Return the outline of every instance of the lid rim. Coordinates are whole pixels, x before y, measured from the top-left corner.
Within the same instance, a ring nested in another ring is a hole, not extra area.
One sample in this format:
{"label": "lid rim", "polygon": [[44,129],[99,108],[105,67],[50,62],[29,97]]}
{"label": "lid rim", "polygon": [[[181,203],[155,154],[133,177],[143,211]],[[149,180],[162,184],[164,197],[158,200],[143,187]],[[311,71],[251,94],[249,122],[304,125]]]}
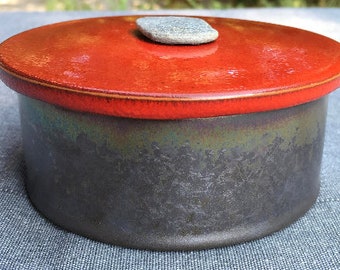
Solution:
{"label": "lid rim", "polygon": [[[129,99],[108,99],[104,96],[86,95],[82,95],[82,102],[74,103],[73,101],[75,97],[79,98],[79,92],[68,92],[64,95],[62,100],[57,98],[60,90],[22,80],[18,77],[14,77],[0,69],[0,78],[3,79],[4,83],[17,92],[34,99],[75,111],[88,113],[92,113],[116,117],[152,120],[175,120],[239,115],[253,113],[257,113],[285,109],[310,102],[322,98],[334,90],[340,83],[340,75],[336,80],[332,80],[323,85],[314,86],[310,92],[314,94],[307,99],[298,92],[284,93],[280,96],[280,102],[273,105],[271,101],[272,96],[263,96],[255,98],[241,98],[237,104],[230,99],[218,100],[201,100],[191,101],[179,100],[178,102],[166,101],[135,100]],[[250,103],[248,99],[255,101]],[[181,110],[177,110],[180,106]]]}
{"label": "lid rim", "polygon": [[[287,86],[282,88],[278,87],[276,88],[258,89],[245,89],[233,95],[229,94],[224,95],[217,93],[213,95],[207,94],[178,95],[165,96],[164,94],[150,93],[150,95],[143,93],[139,95],[132,92],[120,92],[116,90],[109,90],[92,88],[94,89],[76,87],[72,88],[38,80],[33,78],[26,77],[15,72],[13,72],[0,65],[1,69],[12,76],[24,81],[34,84],[55,89],[87,95],[116,99],[142,100],[149,101],[189,102],[202,101],[215,101],[236,99],[253,98],[265,96],[272,96],[281,95],[284,93],[296,92],[300,90],[311,89],[317,86],[321,86],[335,80],[340,79],[340,73],[324,80],[298,86]],[[115,91],[115,93],[109,93],[109,91]],[[248,92],[251,90],[251,93]]]}

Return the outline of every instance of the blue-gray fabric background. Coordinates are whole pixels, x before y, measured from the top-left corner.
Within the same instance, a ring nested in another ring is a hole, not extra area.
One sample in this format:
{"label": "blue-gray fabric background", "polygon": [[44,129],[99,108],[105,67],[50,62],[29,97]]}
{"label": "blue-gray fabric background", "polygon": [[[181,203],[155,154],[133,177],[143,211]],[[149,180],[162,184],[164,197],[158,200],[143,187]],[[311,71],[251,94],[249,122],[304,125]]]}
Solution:
{"label": "blue-gray fabric background", "polygon": [[[134,270],[153,269],[196,269],[208,270],[228,269],[340,269],[340,119],[340,91],[335,91],[330,95],[326,134],[321,176],[321,188],[320,195],[315,205],[306,215],[284,230],[262,239],[238,245],[201,251],[181,252],[158,252],[128,249],[96,242],[65,231],[49,222],[32,207],[25,192],[21,133],[16,94],[0,82],[0,269],[130,269]],[[340,8],[331,9],[255,9],[215,11],[176,11],[175,14],[207,15],[257,20],[289,25],[314,31],[340,41]],[[49,23],[79,18],[88,17],[127,14],[123,12],[60,12],[44,13],[0,12],[0,42],[12,35],[27,29]]]}

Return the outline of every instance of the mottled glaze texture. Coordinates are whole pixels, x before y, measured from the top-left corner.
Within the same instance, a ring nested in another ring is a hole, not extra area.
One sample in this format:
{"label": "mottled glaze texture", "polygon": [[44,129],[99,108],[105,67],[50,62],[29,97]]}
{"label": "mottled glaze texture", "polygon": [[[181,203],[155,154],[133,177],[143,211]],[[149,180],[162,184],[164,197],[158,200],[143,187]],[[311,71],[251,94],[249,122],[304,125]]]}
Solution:
{"label": "mottled glaze texture", "polygon": [[74,110],[133,118],[156,119],[174,119],[219,116],[273,110],[292,106],[320,98],[335,89],[340,83],[340,46],[338,42],[316,34],[288,27],[256,22],[222,18],[204,18],[208,23],[219,32],[219,37],[215,42],[197,46],[179,46],[156,44],[145,38],[138,32],[135,22],[138,16],[83,19],[45,26],[22,33],[9,39],[0,45],[0,74],[3,81],[13,89],[28,96]]}
{"label": "mottled glaze texture", "polygon": [[198,119],[161,121],[118,118],[70,111],[20,95],[25,155],[28,176],[27,189],[33,204],[47,217],[64,228],[97,240],[130,247],[164,250],[187,249],[199,249],[233,244],[261,237],[278,230],[292,222],[306,212],[316,199],[319,188],[319,176],[323,145],[324,127],[327,105],[326,98],[287,109],[255,114]]}

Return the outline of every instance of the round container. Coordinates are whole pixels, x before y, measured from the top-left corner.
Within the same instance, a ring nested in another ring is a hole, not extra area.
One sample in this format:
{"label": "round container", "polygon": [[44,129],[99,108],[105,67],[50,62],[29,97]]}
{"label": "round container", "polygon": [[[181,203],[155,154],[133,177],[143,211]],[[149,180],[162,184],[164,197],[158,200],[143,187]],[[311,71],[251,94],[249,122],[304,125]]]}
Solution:
{"label": "round container", "polygon": [[0,43],[0,77],[7,85],[19,93],[20,108],[27,173],[26,186],[31,201],[44,216],[67,230],[104,242],[130,247],[163,250],[201,249],[238,243],[267,235],[286,226],[304,214],[316,200],[318,193],[328,93],[340,86],[340,45],[335,41],[313,33],[288,27],[257,22],[220,18],[203,18],[220,33],[216,41],[202,45],[166,45],[152,42],[138,32],[135,22],[138,16],[83,19],[45,26],[24,32]]}

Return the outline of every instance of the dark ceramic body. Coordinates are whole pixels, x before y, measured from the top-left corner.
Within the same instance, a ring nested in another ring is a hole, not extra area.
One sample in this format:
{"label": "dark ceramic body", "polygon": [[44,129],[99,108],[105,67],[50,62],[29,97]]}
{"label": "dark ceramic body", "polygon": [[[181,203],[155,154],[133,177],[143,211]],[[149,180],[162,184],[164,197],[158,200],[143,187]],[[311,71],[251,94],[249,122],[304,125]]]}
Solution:
{"label": "dark ceramic body", "polygon": [[41,213],[64,228],[99,241],[130,247],[164,250],[199,249],[238,243],[267,235],[284,227],[298,218],[308,210],[316,199],[319,189],[319,177],[323,143],[327,102],[326,97],[301,105],[285,109],[259,113],[220,117],[174,120],[138,120],[75,112],[20,95],[20,100],[25,156],[28,174],[27,189],[31,200]]}

